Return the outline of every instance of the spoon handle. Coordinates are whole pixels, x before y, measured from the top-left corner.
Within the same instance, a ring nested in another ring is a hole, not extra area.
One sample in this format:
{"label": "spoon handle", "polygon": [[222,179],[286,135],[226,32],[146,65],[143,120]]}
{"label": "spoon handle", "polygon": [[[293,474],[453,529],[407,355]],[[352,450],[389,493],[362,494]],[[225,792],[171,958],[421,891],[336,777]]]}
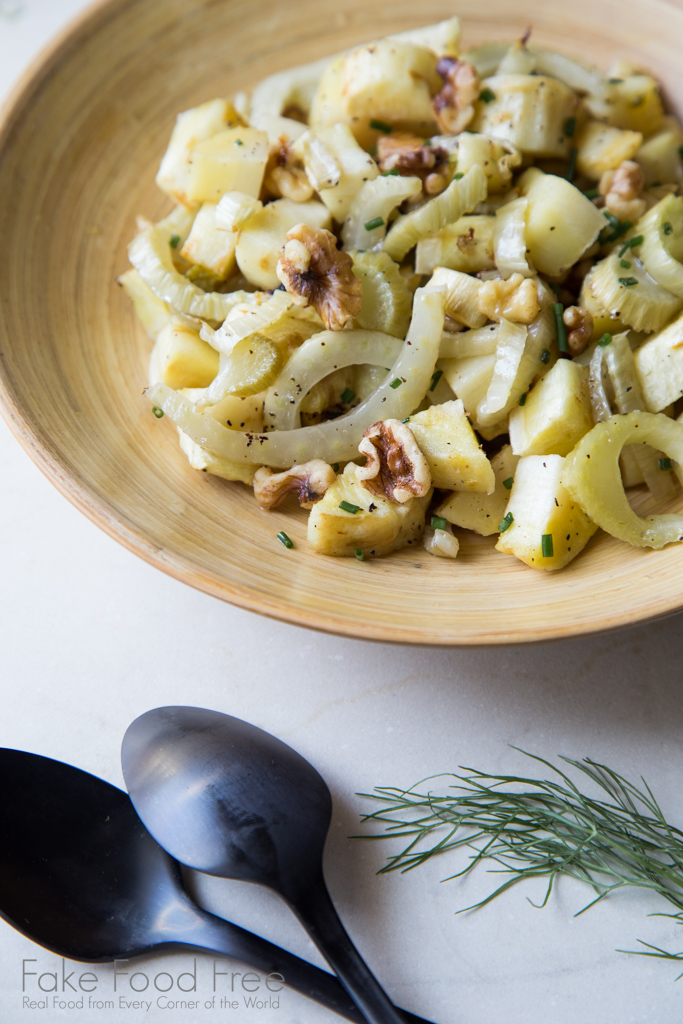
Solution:
{"label": "spoon handle", "polygon": [[406,1015],[394,1006],[352,942],[341,921],[333,904],[321,872],[317,879],[310,881],[305,892],[289,898],[294,909],[310,936],[338,976],[342,984],[363,1014],[368,1024],[405,1024]]}
{"label": "spoon handle", "polygon": [[[194,929],[187,937],[188,944],[228,956],[246,963],[265,974],[280,974],[285,980],[284,984],[356,1024],[366,1024],[367,1018],[336,977],[270,942],[236,925],[218,918],[208,912],[200,911],[203,921],[201,929]],[[432,1024],[423,1018],[402,1009],[399,1018],[392,1006],[395,1020],[412,1024]]]}

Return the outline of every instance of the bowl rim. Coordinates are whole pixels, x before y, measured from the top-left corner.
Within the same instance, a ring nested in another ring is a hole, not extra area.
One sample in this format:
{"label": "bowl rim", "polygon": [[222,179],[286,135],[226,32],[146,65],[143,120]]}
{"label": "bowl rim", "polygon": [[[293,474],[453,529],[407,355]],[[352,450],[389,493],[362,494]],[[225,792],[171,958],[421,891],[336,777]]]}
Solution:
{"label": "bowl rim", "polygon": [[[50,452],[42,442],[15,400],[10,386],[0,372],[0,414],[13,435],[37,467],[66,499],[110,537],[154,567],[202,592],[244,609],[281,622],[351,639],[435,648],[519,646],[607,633],[674,615],[683,608],[683,597],[652,601],[644,614],[639,614],[632,609],[604,615],[597,621],[548,627],[528,627],[521,636],[519,630],[495,631],[480,639],[454,634],[436,639],[403,632],[375,623],[349,622],[328,612],[318,613],[290,602],[286,604],[280,600],[270,603],[261,596],[255,597],[248,586],[241,587],[227,581],[217,582],[195,570],[181,558],[162,551],[143,534],[109,511],[104,503],[93,495],[85,483],[64,469],[58,457]],[[101,30],[111,16],[119,17],[141,0],[97,0],[66,24],[34,57],[14,84],[0,106],[0,151],[4,147],[15,123],[55,67],[88,36]]]}

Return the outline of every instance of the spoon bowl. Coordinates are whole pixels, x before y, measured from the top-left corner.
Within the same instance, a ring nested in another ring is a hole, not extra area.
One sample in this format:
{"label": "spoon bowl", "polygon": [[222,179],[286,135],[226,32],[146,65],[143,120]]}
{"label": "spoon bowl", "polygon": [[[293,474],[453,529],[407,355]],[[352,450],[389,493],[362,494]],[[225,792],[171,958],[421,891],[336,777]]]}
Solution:
{"label": "spoon bowl", "polygon": [[156,839],[182,863],[207,873],[266,885],[283,897],[290,905],[370,1024],[401,1024],[402,1019],[360,955],[345,930],[330,899],[322,871],[323,848],[331,820],[331,795],[321,775],[301,755],[272,735],[235,717],[195,707],[166,707],[151,710],[131,723],[122,743],[122,765],[127,788],[138,813]]}

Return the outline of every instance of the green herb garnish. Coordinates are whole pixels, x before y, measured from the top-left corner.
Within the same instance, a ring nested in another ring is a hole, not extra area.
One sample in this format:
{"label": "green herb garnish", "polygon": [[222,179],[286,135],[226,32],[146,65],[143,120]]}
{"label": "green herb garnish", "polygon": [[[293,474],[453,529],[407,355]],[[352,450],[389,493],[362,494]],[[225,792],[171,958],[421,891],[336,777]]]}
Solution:
{"label": "green herb garnish", "polygon": [[583,193],[587,198],[591,200],[599,197],[600,193],[598,188],[594,188],[583,191]]}
{"label": "green herb garnish", "polygon": [[372,119],[369,125],[371,129],[376,130],[389,134],[393,131],[393,127],[387,123],[383,121],[376,119]]}
{"label": "green herb garnish", "polygon": [[157,406],[153,406],[152,411],[155,417],[159,419],[163,418],[165,412],[161,408]]}
{"label": "green herb garnish", "polygon": [[[596,796],[584,795],[573,778],[544,758],[521,751],[552,773],[547,780],[487,773],[463,767],[461,773],[430,777],[428,791],[420,792],[421,782],[410,788],[378,787],[372,794],[358,794],[381,804],[379,809],[361,818],[383,829],[368,839],[400,839],[407,844],[399,853],[391,855],[381,871],[408,871],[436,857],[462,850],[468,855],[463,867],[449,874],[450,879],[461,879],[485,860],[493,872],[507,876],[487,897],[458,912],[482,907],[520,881],[543,876],[548,882],[541,908],[548,904],[555,881],[563,875],[588,883],[595,894],[579,915],[619,889],[631,886],[658,894],[674,906],[674,913],[657,914],[683,925],[683,831],[668,823],[651,789],[643,780],[641,789],[607,766],[588,758],[578,761],[564,757],[560,760],[587,778]],[[620,951],[683,963],[683,952],[670,952],[639,940],[644,949]],[[446,793],[439,793],[433,783],[436,778],[448,780]]]}
{"label": "green herb garnish", "polygon": [[381,172],[381,176],[399,176],[400,172],[398,168],[392,168]]}
{"label": "green herb garnish", "polygon": [[287,549],[291,549],[294,547],[294,543],[284,531],[282,531],[277,534],[277,538]]}
{"label": "green herb garnish", "polygon": [[511,490],[512,487],[514,482],[514,477],[510,477],[508,478],[502,482],[503,487],[508,490]]}
{"label": "green herb garnish", "polygon": [[176,249],[180,242],[182,238],[177,234],[173,234],[170,239],[170,244],[171,248]]}
{"label": "green herb garnish", "polygon": [[671,458],[663,457],[658,460],[659,469],[662,471],[667,471],[673,469],[673,462]]}
{"label": "green herb garnish", "polygon": [[464,172],[456,172],[454,175],[454,180],[459,180],[463,178],[464,176]]}
{"label": "green herb garnish", "polygon": [[569,138],[573,137],[575,133],[576,123],[576,117],[571,116],[565,121],[564,128],[564,134]]}
{"label": "green herb garnish", "polygon": [[336,461],[331,467],[335,473],[338,473],[340,468],[340,464]]}
{"label": "green herb garnish", "polygon": [[632,287],[638,285],[638,279],[634,277],[619,277],[618,281],[622,286],[627,287]]}
{"label": "green herb garnish", "polygon": [[670,222],[665,222],[662,227],[664,235],[671,235],[673,232],[673,227]]}
{"label": "green herb garnish", "polygon": [[599,244],[602,245],[613,242],[630,230],[633,225],[631,221],[621,221],[607,210],[603,210],[603,214],[609,223],[610,229],[606,228],[599,234]]}
{"label": "green herb garnish", "polygon": [[407,417],[401,420],[402,423],[405,424],[410,422],[410,416]]}
{"label": "green herb garnish", "polygon": [[553,538],[552,534],[542,534],[542,556],[545,558],[553,557],[554,552],[553,547]]}
{"label": "green herb garnish", "polygon": [[641,245],[644,241],[644,235],[639,235],[635,237],[626,241],[622,247],[619,253],[619,258],[622,258],[629,249],[637,247]]}
{"label": "green herb garnish", "polygon": [[396,389],[401,386],[403,382],[401,378],[395,378],[390,384],[391,389]]}
{"label": "green herb garnish", "polygon": [[568,352],[569,350],[566,326],[563,319],[564,308],[562,303],[553,303],[553,311],[555,319],[557,340],[558,340],[558,347],[560,352]]}
{"label": "green herb garnish", "polygon": [[345,500],[343,500],[339,505],[340,509],[351,514],[356,514],[362,508]]}
{"label": "green herb garnish", "polygon": [[682,145],[678,147],[678,152],[679,156],[683,159],[683,145]]}
{"label": "green herb garnish", "polygon": [[358,548],[356,548],[354,553],[357,560],[360,561],[364,561],[365,559],[365,555],[362,549]]}
{"label": "green herb garnish", "polygon": [[439,369],[434,372],[431,378],[431,383],[429,389],[430,393],[434,391],[439,381],[443,375],[443,371]]}
{"label": "green herb garnish", "polygon": [[527,393],[523,393],[520,397],[519,402],[519,406],[524,406],[526,403],[527,397]]}
{"label": "green herb garnish", "polygon": [[233,144],[240,147],[244,145],[243,140],[237,138]]}
{"label": "green herb garnish", "polygon": [[438,529],[443,530],[447,530],[448,523],[446,519],[438,516],[431,516],[431,528],[435,530]]}
{"label": "green herb garnish", "polygon": [[609,78],[608,80],[609,84],[622,84],[624,80],[624,79],[614,77],[616,78]]}
{"label": "green herb garnish", "polygon": [[500,533],[507,531],[510,527],[514,521],[514,517],[512,513],[508,512],[500,523],[498,528]]}
{"label": "green herb garnish", "polygon": [[550,352],[548,349],[544,349],[540,356],[540,360],[543,364],[547,364],[550,359]]}
{"label": "green herb garnish", "polygon": [[598,340],[597,344],[601,347],[605,347],[609,345],[612,341],[612,334],[607,332]]}
{"label": "green herb garnish", "polygon": [[572,181],[575,175],[577,155],[578,155],[578,151],[577,147],[572,147],[570,154],[567,172],[566,176],[568,181]]}
{"label": "green herb garnish", "polygon": [[381,217],[377,217],[366,222],[365,222],[364,226],[366,230],[370,231],[380,227],[384,225],[384,219]]}
{"label": "green herb garnish", "polygon": [[496,97],[495,93],[488,87],[483,88],[479,95],[479,99],[484,102],[488,104],[495,101]]}
{"label": "green herb garnish", "polygon": [[342,393],[340,397],[342,402],[346,404],[351,403],[355,399],[356,395],[354,391],[347,387]]}
{"label": "green herb garnish", "polygon": [[631,261],[625,259],[621,259],[620,262],[620,266],[624,269],[629,269],[633,266]]}

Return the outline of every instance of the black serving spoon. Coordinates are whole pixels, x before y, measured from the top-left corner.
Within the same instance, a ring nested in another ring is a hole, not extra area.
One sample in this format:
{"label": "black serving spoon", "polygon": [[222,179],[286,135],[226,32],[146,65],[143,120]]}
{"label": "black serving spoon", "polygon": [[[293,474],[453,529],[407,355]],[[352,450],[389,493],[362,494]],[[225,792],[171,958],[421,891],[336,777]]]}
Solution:
{"label": "black serving spoon", "polygon": [[268,733],[239,719],[214,711],[189,707],[165,707],[146,712],[129,726],[122,744],[122,763],[125,782],[137,812],[155,839],[180,862],[204,873],[267,885],[287,901],[370,1024],[401,1024],[406,1019],[397,1011],[357,951],[342,924],[328,894],[322,871],[323,849],[331,819],[331,795],[322,777],[300,754]]}
{"label": "black serving spoon", "polygon": [[[212,951],[241,961],[266,974],[279,973],[285,980],[285,984],[352,1021],[363,1024],[363,1017],[335,977],[244,929],[216,917],[196,906],[185,892],[179,865],[155,842],[138,817],[127,794],[99,778],[64,763],[26,752],[0,748],[0,916],[30,939],[65,958],[89,962],[112,962],[179,945]],[[404,1011],[405,1019],[413,1024],[427,1024],[420,1018]]]}

